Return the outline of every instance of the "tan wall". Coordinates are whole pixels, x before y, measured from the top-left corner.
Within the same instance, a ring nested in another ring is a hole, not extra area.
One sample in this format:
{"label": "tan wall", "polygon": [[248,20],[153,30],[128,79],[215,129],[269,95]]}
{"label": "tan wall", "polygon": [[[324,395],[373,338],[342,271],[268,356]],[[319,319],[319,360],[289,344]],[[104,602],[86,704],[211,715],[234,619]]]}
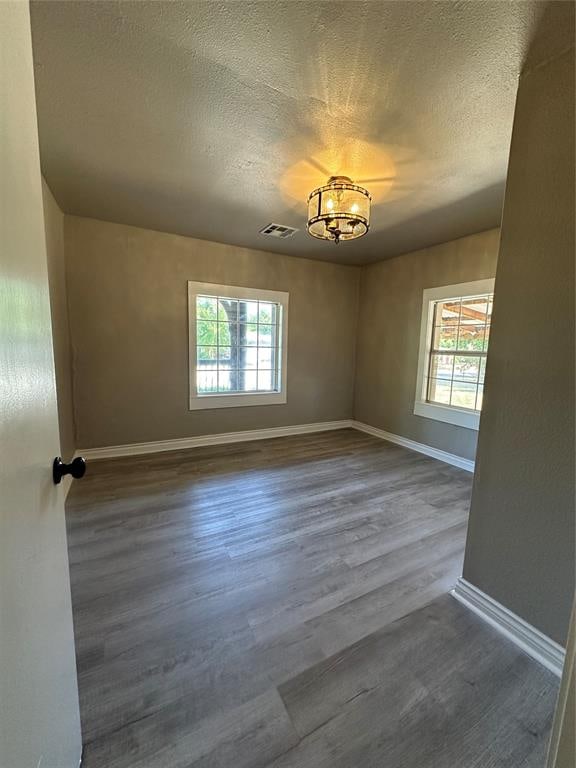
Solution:
{"label": "tan wall", "polygon": [[60,440],[61,453],[65,461],[70,460],[76,448],[75,441],[72,390],[72,367],[66,285],[66,274],[64,244],[64,216],[44,179],[42,179],[42,189],[50,297],[53,343],[57,393]]}
{"label": "tan wall", "polygon": [[[74,394],[78,446],[84,448],[168,439],[232,431],[352,418],[356,321],[359,268],[283,256],[88,219],[65,216],[65,228],[71,335],[75,363]],[[188,406],[187,280],[193,280],[288,291],[290,295],[288,342],[288,404],[189,412]]]}
{"label": "tan wall", "polygon": [[[486,377],[486,395],[481,419],[476,469],[464,570],[464,577],[558,642],[565,643],[574,589],[575,562],[574,457],[575,390],[574,385],[575,314],[574,293],[575,273],[574,80],[574,47],[537,63],[520,78],[512,139],[496,283],[496,297]],[[574,25],[566,29],[569,40],[574,40]]]}
{"label": "tan wall", "polygon": [[474,460],[477,435],[476,431],[413,415],[416,387],[423,289],[493,277],[496,269],[499,231],[495,229],[425,249],[364,267],[361,280],[355,396],[355,418],[369,425]]}

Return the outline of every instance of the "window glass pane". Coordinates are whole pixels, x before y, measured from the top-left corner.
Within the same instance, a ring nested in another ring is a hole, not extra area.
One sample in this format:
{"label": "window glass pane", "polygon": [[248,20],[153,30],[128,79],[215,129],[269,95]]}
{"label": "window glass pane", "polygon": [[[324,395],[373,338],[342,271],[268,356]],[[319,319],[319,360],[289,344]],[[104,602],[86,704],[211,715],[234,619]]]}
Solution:
{"label": "window glass pane", "polygon": [[430,375],[431,378],[442,379],[447,379],[449,382],[452,377],[453,373],[454,356],[450,355],[445,355],[433,353],[431,356]]}
{"label": "window glass pane", "polygon": [[460,316],[460,299],[453,299],[436,303],[435,324],[438,325],[458,325]]}
{"label": "window glass pane", "polygon": [[217,345],[217,323],[210,321],[202,321],[198,320],[196,324],[196,329],[197,345]]}
{"label": "window glass pane", "polygon": [[475,384],[478,380],[480,364],[480,358],[472,356],[456,356],[454,362],[454,377],[463,381],[470,381]]}
{"label": "window glass pane", "polygon": [[217,359],[217,347],[197,346],[197,360],[199,363],[212,362],[215,366]]}
{"label": "window glass pane", "polygon": [[486,323],[488,307],[488,299],[487,295],[482,297],[464,298],[463,297],[461,305],[461,324],[478,324],[482,325]]}
{"label": "window glass pane", "polygon": [[448,380],[429,378],[428,393],[428,401],[448,405],[450,404],[450,396],[451,384]]}
{"label": "window glass pane", "polygon": [[238,364],[238,369],[255,369],[258,365],[258,349],[255,347],[239,347]]}
{"label": "window glass pane", "polygon": [[259,346],[271,346],[274,342],[274,333],[275,327],[271,325],[258,325],[258,342]]}
{"label": "window glass pane", "polygon": [[218,373],[218,391],[231,391],[234,389],[232,379],[235,372],[230,370],[224,370],[221,368],[219,368]]}
{"label": "window glass pane", "polygon": [[458,340],[458,350],[478,351],[481,352],[484,348],[484,334],[485,326],[475,325],[462,325],[459,327]]}
{"label": "window glass pane", "polygon": [[254,323],[248,324],[241,323],[239,326],[239,343],[243,346],[256,346],[258,343],[258,325]]}
{"label": "window glass pane", "polygon": [[[237,335],[238,330],[237,328],[237,324],[230,324],[227,322],[219,322],[217,327],[218,339],[218,344],[222,346],[230,346],[232,342],[234,331]],[[235,337],[233,341],[236,341]]]}
{"label": "window glass pane", "polygon": [[438,326],[434,328],[433,349],[439,349],[454,350],[456,348],[458,333],[458,326]]}
{"label": "window glass pane", "polygon": [[269,391],[273,389],[273,371],[269,370],[258,370],[258,386],[257,384],[258,391]]}
{"label": "window glass pane", "polygon": [[256,370],[249,370],[243,372],[243,391],[255,391],[257,388],[257,374]]}
{"label": "window glass pane", "polygon": [[217,299],[212,297],[197,296],[196,305],[197,320],[217,320]]}
{"label": "window glass pane", "polygon": [[224,365],[229,368],[231,359],[232,351],[231,347],[218,347],[218,359],[219,367]]}
{"label": "window glass pane", "polygon": [[241,392],[245,390],[245,381],[247,373],[243,370],[232,368],[230,371],[230,383],[231,391]]}
{"label": "window glass pane", "polygon": [[258,319],[259,323],[266,324],[273,324],[277,322],[277,305],[273,303],[269,302],[259,302],[259,315]]}
{"label": "window glass pane", "polygon": [[208,393],[217,391],[218,385],[218,375],[217,371],[210,371],[198,370],[196,375],[197,383],[197,391],[200,393]]}
{"label": "window glass pane", "polygon": [[452,390],[450,402],[451,405],[458,407],[473,409],[475,408],[477,384],[464,381],[460,381],[455,379],[452,383]]}
{"label": "window glass pane", "polygon": [[274,356],[274,349],[270,347],[258,348],[258,367],[262,369],[272,369],[274,366],[273,362]]}
{"label": "window glass pane", "polygon": [[281,356],[278,329],[281,318],[280,304],[268,301],[258,301],[208,296],[197,296],[195,300],[196,318],[196,387],[199,394],[246,392],[275,392],[279,374],[277,369]]}
{"label": "window glass pane", "polygon": [[234,299],[219,298],[219,320],[233,322],[237,322],[238,318],[238,301]]}
{"label": "window glass pane", "polygon": [[482,385],[484,383],[486,366],[486,359],[487,358],[483,357],[480,362],[480,367],[479,380]]}
{"label": "window glass pane", "polygon": [[242,323],[256,323],[258,320],[258,301],[239,301],[239,321]]}
{"label": "window glass pane", "polygon": [[[484,380],[493,298],[493,293],[479,296],[445,299],[434,303],[434,325],[431,344],[432,349],[426,374],[429,378],[427,392],[429,401],[473,410],[482,406],[482,387]],[[474,354],[461,354],[465,352]]]}

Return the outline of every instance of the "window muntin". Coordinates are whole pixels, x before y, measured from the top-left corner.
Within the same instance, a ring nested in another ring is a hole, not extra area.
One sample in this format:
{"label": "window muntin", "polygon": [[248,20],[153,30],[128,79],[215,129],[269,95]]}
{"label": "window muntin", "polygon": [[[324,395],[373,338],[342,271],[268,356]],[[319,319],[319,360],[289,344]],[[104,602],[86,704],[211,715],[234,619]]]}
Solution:
{"label": "window muntin", "polygon": [[198,395],[236,393],[279,392],[282,304],[267,301],[234,299],[222,296],[196,295],[196,387]]}
{"label": "window muntin", "polygon": [[426,383],[426,402],[473,411],[480,411],[482,404],[486,358],[491,324],[493,293],[487,293],[482,295],[445,298],[432,302],[432,324]]}
{"label": "window muntin", "polygon": [[284,292],[189,282],[190,397],[190,409],[286,403],[286,345],[288,294]]}

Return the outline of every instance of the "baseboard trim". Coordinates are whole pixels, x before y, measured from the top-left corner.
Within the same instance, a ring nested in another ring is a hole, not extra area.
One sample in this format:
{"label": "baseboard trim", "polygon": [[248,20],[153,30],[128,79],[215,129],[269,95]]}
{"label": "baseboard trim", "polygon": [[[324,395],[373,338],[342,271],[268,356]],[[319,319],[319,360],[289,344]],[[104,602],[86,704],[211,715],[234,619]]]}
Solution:
{"label": "baseboard trim", "polygon": [[470,472],[474,472],[475,462],[430,446],[412,440],[377,428],[362,422],[354,421],[352,423],[353,428],[379,438],[402,446],[406,448],[426,455]]}
{"label": "baseboard trim", "polygon": [[354,425],[352,420],[335,421],[296,425],[255,430],[242,431],[151,442],[82,449],[76,451],[75,456],[82,456],[87,459],[93,460],[140,455],[199,447],[274,438],[350,428]]}
{"label": "baseboard trim", "polygon": [[514,643],[518,647],[557,676],[561,678],[565,657],[565,649],[504,606],[472,584],[461,577],[451,594],[460,602]]}
{"label": "baseboard trim", "polygon": [[453,454],[371,426],[354,420],[341,420],[335,421],[296,425],[263,429],[214,434],[168,440],[110,446],[95,448],[78,449],[74,455],[93,460],[141,455],[199,447],[289,436],[350,428],[360,431],[426,455],[470,472],[474,472],[474,462]]}

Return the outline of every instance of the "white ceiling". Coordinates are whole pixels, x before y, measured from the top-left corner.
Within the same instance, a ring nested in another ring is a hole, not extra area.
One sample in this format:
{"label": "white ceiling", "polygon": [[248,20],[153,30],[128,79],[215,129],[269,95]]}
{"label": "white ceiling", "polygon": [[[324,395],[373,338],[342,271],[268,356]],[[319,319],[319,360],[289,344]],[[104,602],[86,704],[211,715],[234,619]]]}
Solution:
{"label": "white ceiling", "polygon": [[[32,2],[32,20],[42,166],[49,185],[65,212],[293,255],[362,264],[499,225],[518,76],[543,4],[537,2],[477,1],[417,2],[288,0],[173,2],[92,2]],[[374,199],[371,232],[362,240],[338,245],[313,240],[305,233],[306,195],[325,181],[328,173],[382,181],[366,183]],[[270,221],[301,229],[291,240],[281,241],[257,234]]]}

